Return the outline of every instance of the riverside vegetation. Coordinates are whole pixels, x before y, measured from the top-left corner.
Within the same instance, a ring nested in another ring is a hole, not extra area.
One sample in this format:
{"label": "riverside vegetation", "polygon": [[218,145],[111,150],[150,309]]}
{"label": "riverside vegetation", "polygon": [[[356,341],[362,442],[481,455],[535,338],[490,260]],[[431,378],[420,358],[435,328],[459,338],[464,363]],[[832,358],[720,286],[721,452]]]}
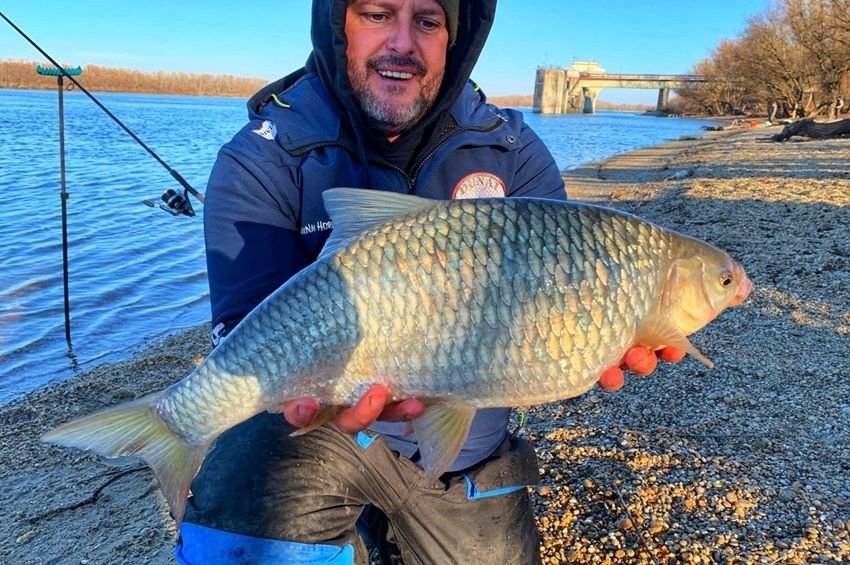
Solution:
{"label": "riverside vegetation", "polygon": [[[138,93],[207,96],[248,97],[266,84],[264,79],[240,77],[229,75],[195,74],[180,72],[145,72],[128,69],[120,69],[97,65],[84,65],[84,74],[76,78],[89,90],[103,92]],[[13,60],[2,60],[0,64],[0,88],[21,89],[56,89],[56,77],[38,75],[35,70],[37,64],[48,67],[53,67],[48,63],[38,63],[33,61]]]}
{"label": "riverside vegetation", "polygon": [[714,79],[703,88],[679,91],[677,98],[671,101],[670,112],[708,115],[725,115],[742,114],[796,118],[801,116],[834,118],[842,111],[847,112],[845,101],[850,93],[850,0],[775,0],[760,13],[750,19],[744,31],[739,37],[721,41],[712,54],[693,68],[692,73]]}

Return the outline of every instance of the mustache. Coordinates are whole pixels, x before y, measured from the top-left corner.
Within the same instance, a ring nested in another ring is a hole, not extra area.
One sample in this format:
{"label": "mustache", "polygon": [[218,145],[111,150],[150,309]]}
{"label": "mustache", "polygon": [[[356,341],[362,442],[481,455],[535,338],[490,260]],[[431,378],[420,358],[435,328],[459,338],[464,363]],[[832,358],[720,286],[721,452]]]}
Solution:
{"label": "mustache", "polygon": [[366,63],[366,67],[370,70],[377,70],[381,68],[392,67],[398,68],[413,69],[414,73],[418,75],[423,76],[427,73],[427,69],[421,61],[412,57],[393,55],[385,55],[369,59]]}

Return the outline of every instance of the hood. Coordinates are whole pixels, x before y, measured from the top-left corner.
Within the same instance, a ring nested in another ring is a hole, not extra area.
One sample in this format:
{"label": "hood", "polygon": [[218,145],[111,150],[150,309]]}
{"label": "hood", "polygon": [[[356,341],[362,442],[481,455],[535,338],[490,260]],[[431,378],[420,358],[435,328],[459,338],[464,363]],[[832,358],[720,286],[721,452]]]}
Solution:
{"label": "hood", "polygon": [[[351,119],[343,121],[351,125],[351,132],[360,144],[365,137],[365,120],[353,96],[352,89],[346,74],[346,53],[347,42],[344,32],[345,16],[349,0],[313,0],[311,34],[313,50],[306,64],[307,70],[317,73],[330,92],[335,96],[340,107]],[[456,42],[448,51],[444,79],[437,99],[428,113],[412,132],[406,132],[403,136],[420,131],[430,126],[442,117],[457,99],[469,79],[488,36],[495,16],[496,0],[460,0],[458,28]]]}

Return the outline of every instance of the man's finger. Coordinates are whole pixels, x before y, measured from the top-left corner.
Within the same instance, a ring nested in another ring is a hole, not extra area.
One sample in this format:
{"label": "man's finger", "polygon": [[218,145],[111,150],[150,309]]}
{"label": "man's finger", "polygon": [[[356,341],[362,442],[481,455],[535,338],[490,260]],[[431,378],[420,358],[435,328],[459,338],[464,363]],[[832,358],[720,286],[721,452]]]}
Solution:
{"label": "man's finger", "polygon": [[657,365],[657,358],[654,352],[645,347],[639,346],[634,346],[626,352],[623,358],[623,363],[628,370],[638,375],[643,376],[647,375],[654,371]]}
{"label": "man's finger", "polygon": [[283,415],[287,422],[292,425],[299,428],[305,427],[313,421],[318,413],[320,408],[319,404],[315,399],[309,398],[301,398],[286,403],[283,408]]}
{"label": "man's finger", "polygon": [[346,433],[355,433],[365,429],[373,423],[383,411],[389,395],[389,391],[386,387],[379,385],[372,385],[356,404],[339,412],[334,420],[335,423],[340,430]]}
{"label": "man's finger", "polygon": [[400,421],[409,421],[422,415],[425,410],[425,406],[419,399],[409,399],[390,404],[386,406],[381,414],[379,419],[383,421],[399,422]]}
{"label": "man's finger", "polygon": [[623,387],[624,383],[624,372],[618,367],[612,367],[603,372],[598,382],[600,388],[606,391],[615,391]]}
{"label": "man's finger", "polygon": [[657,357],[669,363],[677,363],[683,359],[686,355],[686,351],[673,347],[666,347],[656,352]]}

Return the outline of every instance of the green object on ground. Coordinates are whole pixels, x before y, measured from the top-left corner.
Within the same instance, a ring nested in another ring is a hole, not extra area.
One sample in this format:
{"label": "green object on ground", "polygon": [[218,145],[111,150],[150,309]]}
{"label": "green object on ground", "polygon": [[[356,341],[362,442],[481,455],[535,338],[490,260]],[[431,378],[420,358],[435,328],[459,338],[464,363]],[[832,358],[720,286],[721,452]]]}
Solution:
{"label": "green object on ground", "polygon": [[58,76],[66,74],[72,76],[76,76],[82,74],[83,70],[81,66],[70,68],[64,68],[64,73],[61,72],[59,68],[55,67],[44,67],[40,64],[36,66],[36,72],[41,75],[48,76]]}

